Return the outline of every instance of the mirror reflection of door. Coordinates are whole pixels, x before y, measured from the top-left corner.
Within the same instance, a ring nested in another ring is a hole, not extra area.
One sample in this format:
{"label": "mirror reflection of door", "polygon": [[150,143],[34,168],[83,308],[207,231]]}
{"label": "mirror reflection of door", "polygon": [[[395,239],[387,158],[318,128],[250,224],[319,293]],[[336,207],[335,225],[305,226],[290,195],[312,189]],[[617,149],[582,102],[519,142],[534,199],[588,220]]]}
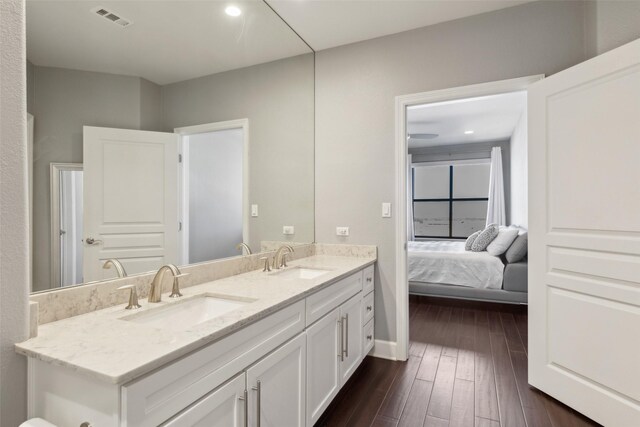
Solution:
{"label": "mirror reflection of door", "polygon": [[183,136],[183,209],[184,230],[183,228],[184,263],[194,263],[223,258],[237,255],[236,244],[244,241],[243,236],[243,156],[244,128],[232,128]]}
{"label": "mirror reflection of door", "polygon": [[51,214],[52,224],[52,253],[51,272],[52,282],[57,287],[69,286],[83,282],[83,245],[82,241],[83,225],[83,164],[51,163],[51,186],[52,208]]}

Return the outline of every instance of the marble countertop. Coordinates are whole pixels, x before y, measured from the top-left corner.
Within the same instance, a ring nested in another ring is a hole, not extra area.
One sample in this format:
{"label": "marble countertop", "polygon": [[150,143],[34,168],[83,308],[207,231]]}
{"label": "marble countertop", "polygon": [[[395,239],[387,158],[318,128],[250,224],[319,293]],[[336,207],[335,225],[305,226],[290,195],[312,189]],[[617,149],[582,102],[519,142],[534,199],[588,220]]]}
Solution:
{"label": "marble countertop", "polygon": [[[183,298],[169,300],[168,293],[162,295],[162,303],[148,303],[146,299],[139,301],[143,308],[136,310],[125,310],[123,305],[108,308],[39,326],[38,336],[16,345],[16,351],[20,354],[60,366],[64,366],[103,381],[116,384],[123,384],[232,333],[331,284],[344,277],[375,262],[375,258],[362,258],[343,256],[316,255],[291,262],[289,268],[297,266],[329,270],[326,274],[313,279],[301,279],[281,278],[277,274],[254,271],[182,289]],[[207,293],[241,299],[255,300],[239,308],[183,331],[173,331],[160,329],[144,324],[121,319],[139,313],[178,303],[189,297]]]}

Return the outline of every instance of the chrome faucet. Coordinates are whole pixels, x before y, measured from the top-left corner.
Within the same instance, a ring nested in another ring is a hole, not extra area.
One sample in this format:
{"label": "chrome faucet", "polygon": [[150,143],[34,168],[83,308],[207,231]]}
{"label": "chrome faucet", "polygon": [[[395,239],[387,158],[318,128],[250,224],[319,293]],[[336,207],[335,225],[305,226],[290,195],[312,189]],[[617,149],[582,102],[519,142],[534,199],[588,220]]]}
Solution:
{"label": "chrome faucet", "polygon": [[[285,256],[289,253],[293,253],[295,251],[291,245],[286,244],[280,246],[276,252],[274,257],[273,264],[273,269],[279,269],[285,267],[287,267],[286,260]],[[287,253],[283,253],[286,249]]]}
{"label": "chrome faucet", "polygon": [[148,299],[148,301],[154,303],[161,302],[162,286],[164,275],[167,270],[170,271],[173,277],[173,282],[172,291],[169,297],[174,298],[183,296],[180,292],[178,278],[190,275],[181,273],[177,266],[170,264],[161,266],[152,281]]}
{"label": "chrome faucet", "polygon": [[116,259],[109,259],[105,261],[103,265],[103,269],[108,269],[112,266],[114,267],[117,273],[118,278],[128,277],[126,271],[120,261]]}
{"label": "chrome faucet", "polygon": [[252,253],[252,251],[250,247],[246,243],[242,242],[236,246],[236,249],[241,251],[242,252],[243,250],[247,252],[247,255],[251,255]]}

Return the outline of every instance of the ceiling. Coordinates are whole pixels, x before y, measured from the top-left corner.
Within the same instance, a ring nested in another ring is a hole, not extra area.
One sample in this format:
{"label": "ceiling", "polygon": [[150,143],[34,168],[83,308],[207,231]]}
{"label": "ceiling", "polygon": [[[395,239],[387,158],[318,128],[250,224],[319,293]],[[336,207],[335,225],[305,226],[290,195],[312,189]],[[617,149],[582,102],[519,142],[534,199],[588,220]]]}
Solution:
{"label": "ceiling", "polygon": [[359,0],[266,0],[300,36],[316,51],[405,31],[526,3],[532,0]]}
{"label": "ceiling", "polygon": [[[312,52],[262,0],[232,1],[242,9],[242,15],[234,19],[223,12],[230,2],[221,0],[193,1],[183,0],[161,1],[51,1],[27,0],[27,58],[36,65],[67,68],[143,77],[161,85]],[[134,23],[127,27],[122,27],[98,15],[92,10],[99,7],[105,8]]]}
{"label": "ceiling", "polygon": [[[525,0],[267,0],[268,4],[261,0],[179,0],[161,1],[139,0],[115,1],[76,0],[72,1],[44,0],[27,0],[27,58],[36,65],[57,67],[143,77],[161,85],[272,61],[311,52],[308,46],[270,9],[269,5],[316,50],[320,50],[504,8],[528,2]],[[95,8],[107,9],[132,22],[130,26],[122,27],[96,14]],[[243,14],[235,18],[226,15],[223,10],[230,4],[239,6]]]}
{"label": "ceiling", "polygon": [[[526,91],[460,100],[409,107],[407,114],[407,128],[409,134],[422,133],[439,134],[435,139],[409,139],[409,149],[438,146],[450,144],[473,143],[489,141],[502,140],[510,138],[520,118],[526,107]],[[474,131],[468,136],[464,131]]]}

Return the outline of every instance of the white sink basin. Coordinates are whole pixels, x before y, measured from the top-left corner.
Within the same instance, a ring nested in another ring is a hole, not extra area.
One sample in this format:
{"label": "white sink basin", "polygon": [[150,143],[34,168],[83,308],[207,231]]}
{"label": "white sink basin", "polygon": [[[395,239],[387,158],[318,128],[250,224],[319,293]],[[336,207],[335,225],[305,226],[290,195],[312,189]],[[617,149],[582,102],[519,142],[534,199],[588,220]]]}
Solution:
{"label": "white sink basin", "polygon": [[329,272],[328,270],[310,268],[302,267],[292,267],[292,268],[284,270],[283,271],[274,273],[274,274],[281,278],[298,279],[313,279],[323,275]]}
{"label": "white sink basin", "polygon": [[121,318],[123,320],[144,324],[157,328],[175,331],[183,331],[243,306],[254,301],[236,299],[210,295],[204,295],[195,297],[144,312],[134,314]]}

